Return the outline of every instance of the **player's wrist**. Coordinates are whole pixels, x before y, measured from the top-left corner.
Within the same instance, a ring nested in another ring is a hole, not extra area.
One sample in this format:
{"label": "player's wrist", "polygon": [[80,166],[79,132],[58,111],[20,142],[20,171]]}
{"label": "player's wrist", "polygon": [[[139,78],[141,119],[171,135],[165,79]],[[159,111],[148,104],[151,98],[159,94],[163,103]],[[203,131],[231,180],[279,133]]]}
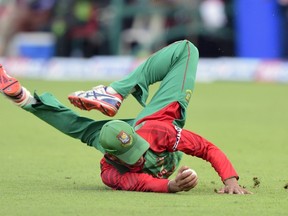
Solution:
{"label": "player's wrist", "polygon": [[232,182],[237,182],[238,184],[238,180],[237,176],[233,176],[228,178],[227,178],[223,181],[225,185]]}
{"label": "player's wrist", "polygon": [[181,190],[176,183],[177,182],[173,179],[174,180],[170,180],[168,183],[168,192],[171,193],[175,193],[181,191]]}

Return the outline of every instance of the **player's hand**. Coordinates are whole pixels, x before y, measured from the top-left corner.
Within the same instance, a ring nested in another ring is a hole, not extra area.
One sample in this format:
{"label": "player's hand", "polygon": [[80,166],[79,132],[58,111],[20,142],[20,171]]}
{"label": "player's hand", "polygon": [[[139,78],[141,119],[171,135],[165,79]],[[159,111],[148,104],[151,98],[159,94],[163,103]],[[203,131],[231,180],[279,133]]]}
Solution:
{"label": "player's hand", "polygon": [[198,177],[196,173],[191,173],[190,171],[184,172],[184,171],[189,169],[190,168],[186,166],[182,166],[178,171],[177,175],[175,179],[170,181],[168,185],[169,189],[169,193],[170,192],[189,191],[190,190],[196,186],[198,182]]}
{"label": "player's hand", "polygon": [[237,179],[235,178],[229,178],[224,181],[225,186],[219,190],[218,191],[217,193],[220,194],[241,194],[239,195],[247,194],[251,194],[253,193],[249,191],[239,185]]}

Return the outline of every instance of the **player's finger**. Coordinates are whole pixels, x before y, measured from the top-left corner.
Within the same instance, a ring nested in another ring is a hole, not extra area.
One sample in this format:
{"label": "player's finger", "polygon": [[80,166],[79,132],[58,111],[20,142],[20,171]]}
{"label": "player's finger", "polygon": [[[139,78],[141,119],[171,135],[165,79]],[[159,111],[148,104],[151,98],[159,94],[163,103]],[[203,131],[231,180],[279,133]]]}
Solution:
{"label": "player's finger", "polygon": [[246,194],[253,194],[253,193],[245,189],[242,189],[243,193]]}
{"label": "player's finger", "polygon": [[230,194],[234,194],[234,189],[232,188],[228,188],[227,193]]}
{"label": "player's finger", "polygon": [[186,184],[188,185],[185,185],[183,189],[184,191],[188,191],[194,188],[195,188],[198,183],[198,179],[195,181],[191,181],[193,182]]}
{"label": "player's finger", "polygon": [[244,195],[244,192],[241,190],[238,189],[234,190],[234,192],[235,194]]}
{"label": "player's finger", "polygon": [[189,175],[185,178],[179,179],[179,181],[177,182],[180,188],[181,187],[182,188],[186,186],[186,185],[190,185],[193,181],[192,180],[194,179],[193,176]]}
{"label": "player's finger", "polygon": [[190,182],[189,182],[185,185],[182,186],[186,189],[183,190],[188,189],[189,190],[197,186],[198,182],[198,179],[194,179]]}
{"label": "player's finger", "polygon": [[195,187],[198,183],[198,179],[197,175],[188,175],[187,177],[178,182],[179,187],[181,187],[183,189],[187,189],[189,190]]}
{"label": "player's finger", "polygon": [[179,170],[178,169],[178,173],[182,173],[185,169],[186,170],[190,168],[187,166],[181,166]]}
{"label": "player's finger", "polygon": [[225,189],[223,188],[220,189],[216,192],[219,194],[224,194],[225,193]]}

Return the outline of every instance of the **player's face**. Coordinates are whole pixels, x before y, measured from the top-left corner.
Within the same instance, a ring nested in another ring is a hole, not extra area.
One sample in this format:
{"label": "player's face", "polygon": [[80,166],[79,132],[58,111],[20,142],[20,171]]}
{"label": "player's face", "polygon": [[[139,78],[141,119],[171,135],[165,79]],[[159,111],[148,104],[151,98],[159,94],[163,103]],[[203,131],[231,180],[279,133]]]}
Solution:
{"label": "player's face", "polygon": [[132,165],[126,164],[127,167],[135,168],[136,167],[143,167],[144,163],[145,163],[145,159],[144,156],[141,156],[140,158],[136,163]]}
{"label": "player's face", "polygon": [[124,162],[115,156],[110,154],[107,154],[106,157],[107,157],[111,160],[112,160],[129,168],[129,169],[142,168],[144,166],[145,160],[144,156],[142,155],[136,163],[131,165]]}

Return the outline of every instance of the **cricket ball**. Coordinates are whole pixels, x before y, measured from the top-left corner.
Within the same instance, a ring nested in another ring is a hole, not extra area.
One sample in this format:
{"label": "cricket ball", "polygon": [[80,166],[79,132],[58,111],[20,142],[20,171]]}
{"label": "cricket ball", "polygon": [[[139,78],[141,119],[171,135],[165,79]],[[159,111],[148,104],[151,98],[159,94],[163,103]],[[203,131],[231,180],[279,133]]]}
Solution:
{"label": "cricket ball", "polygon": [[196,171],[190,168],[185,170],[181,173],[183,173],[190,172],[192,176],[193,175],[197,176],[197,175]]}

